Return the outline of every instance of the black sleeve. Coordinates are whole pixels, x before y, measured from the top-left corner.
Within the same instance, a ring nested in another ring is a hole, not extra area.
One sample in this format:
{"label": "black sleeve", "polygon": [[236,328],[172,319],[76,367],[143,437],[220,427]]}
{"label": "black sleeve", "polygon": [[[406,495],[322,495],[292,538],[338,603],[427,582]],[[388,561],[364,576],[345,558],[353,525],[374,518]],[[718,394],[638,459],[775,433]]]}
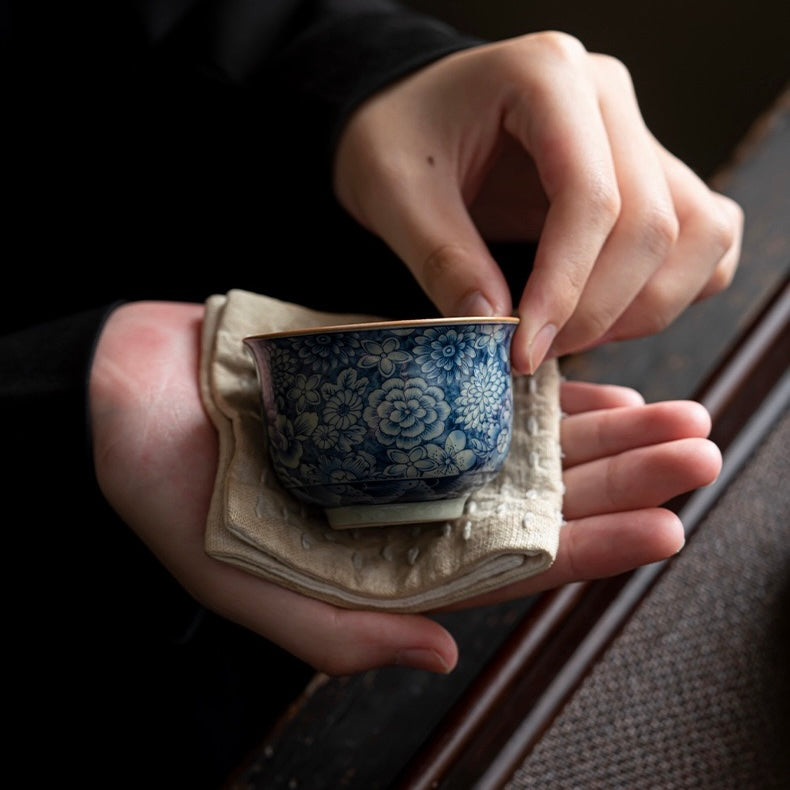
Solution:
{"label": "black sleeve", "polygon": [[[349,113],[365,98],[404,75],[451,52],[481,43],[478,38],[464,34],[444,22],[389,0],[242,0],[232,3],[217,0],[193,4],[166,33],[160,30],[157,39],[159,54],[210,79],[251,88],[250,100],[259,103],[269,122],[287,128],[289,135],[300,129],[321,153],[329,156],[338,133]],[[149,18],[143,27],[154,32],[157,28],[150,15],[154,9],[161,15],[161,4],[146,2]]]}
{"label": "black sleeve", "polygon": [[58,156],[79,156],[86,141],[110,163],[120,144],[160,135],[166,147],[175,128],[182,143],[210,127],[215,136],[254,127],[262,151],[277,149],[298,152],[304,162],[320,166],[313,179],[325,179],[335,140],[349,113],[375,91],[416,69],[451,52],[483,42],[439,20],[389,0],[117,0],[110,3],[94,2],[60,3],[55,0],[12,2],[9,68],[25,94],[19,97],[24,109],[17,114],[26,133],[39,139],[38,151],[46,155],[54,137],[67,140],[68,146],[55,149]]}
{"label": "black sleeve", "polygon": [[95,503],[102,500],[94,475],[87,408],[87,388],[89,371],[96,340],[114,304],[48,321],[0,336],[0,417],[4,425],[5,448],[10,461],[7,478],[12,529],[9,535],[18,536],[23,544],[40,545],[44,551],[40,559],[68,556],[65,524],[78,522],[87,537],[95,527],[85,523],[95,511]]}
{"label": "black sleeve", "polygon": [[284,40],[274,51],[265,71],[265,84],[287,108],[287,114],[282,120],[292,127],[308,129],[323,143],[319,149],[329,159],[338,135],[349,114],[366,98],[385,86],[413,71],[452,52],[481,43],[477,38],[461,33],[439,20],[408,10],[397,4],[382,0],[324,0],[316,5],[322,10],[306,26]]}

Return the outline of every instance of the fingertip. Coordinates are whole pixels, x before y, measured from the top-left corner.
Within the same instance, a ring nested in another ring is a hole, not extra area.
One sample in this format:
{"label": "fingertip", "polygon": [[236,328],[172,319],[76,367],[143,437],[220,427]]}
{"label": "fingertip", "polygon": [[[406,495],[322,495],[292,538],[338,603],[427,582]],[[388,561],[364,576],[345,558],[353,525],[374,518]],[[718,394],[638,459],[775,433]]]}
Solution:
{"label": "fingertip", "polygon": [[688,401],[689,415],[689,419],[698,436],[705,438],[709,436],[712,428],[712,418],[709,411],[703,404],[696,401]]}
{"label": "fingertip", "polygon": [[435,633],[435,650],[440,660],[443,674],[447,674],[454,670],[457,664],[459,655],[457,643],[450,633],[442,626],[432,620],[437,629]]}
{"label": "fingertip", "polygon": [[398,650],[395,656],[394,664],[398,666],[406,666],[414,669],[418,669],[440,674],[449,674],[457,664],[457,654],[449,656],[440,651],[430,648],[415,647]]}
{"label": "fingertip", "polygon": [[439,674],[449,674],[456,667],[458,660],[458,649],[457,644],[449,632],[435,621],[429,619],[430,627],[418,644],[413,644],[398,648],[395,652],[393,664],[429,671]]}
{"label": "fingertip", "polygon": [[[647,548],[648,554],[640,560],[640,565],[672,557],[680,553],[685,545],[686,539],[685,528],[679,516],[674,512],[664,507],[656,507],[641,511],[642,530],[649,530],[649,539],[643,531],[641,537],[644,543],[642,548]],[[635,531],[634,537],[639,537],[639,532]]]}
{"label": "fingertip", "polygon": [[558,330],[557,326],[552,323],[547,323],[536,334],[529,346],[528,351],[531,372],[534,373],[550,352],[551,346],[557,334]]}
{"label": "fingertip", "polygon": [[721,472],[723,465],[723,457],[720,449],[717,444],[712,441],[705,439],[700,451],[700,455],[697,468],[702,479],[700,486],[703,487],[709,486],[716,482]]}
{"label": "fingertip", "polygon": [[419,615],[397,615],[397,621],[400,627],[405,626],[407,630],[402,632],[399,645],[393,645],[393,650],[387,663],[398,666],[406,666],[439,674],[448,674],[456,667],[458,660],[458,647],[452,635],[439,623],[430,617]]}
{"label": "fingertip", "polygon": [[511,345],[511,364],[514,374],[519,375],[530,375],[533,371],[530,370],[530,361],[528,353],[527,339],[525,336],[525,331],[520,324],[513,337]]}
{"label": "fingertip", "polygon": [[481,291],[475,291],[465,296],[459,303],[455,311],[458,316],[481,317],[491,317],[503,314],[496,310],[491,301]]}
{"label": "fingertip", "polygon": [[527,334],[525,329],[514,336],[511,354],[513,367],[517,373],[533,375],[544,360],[552,356],[551,347],[558,330],[557,326],[551,323],[547,323],[538,330],[531,339]]}
{"label": "fingertip", "polygon": [[666,509],[662,509],[663,521],[658,526],[663,545],[663,553],[665,557],[670,557],[680,553],[685,545],[686,538],[684,525],[678,515],[671,511]]}
{"label": "fingertip", "polygon": [[631,387],[618,385],[608,385],[610,389],[610,395],[613,400],[617,400],[624,406],[636,406],[634,407],[644,406],[646,403],[644,396],[637,390]]}

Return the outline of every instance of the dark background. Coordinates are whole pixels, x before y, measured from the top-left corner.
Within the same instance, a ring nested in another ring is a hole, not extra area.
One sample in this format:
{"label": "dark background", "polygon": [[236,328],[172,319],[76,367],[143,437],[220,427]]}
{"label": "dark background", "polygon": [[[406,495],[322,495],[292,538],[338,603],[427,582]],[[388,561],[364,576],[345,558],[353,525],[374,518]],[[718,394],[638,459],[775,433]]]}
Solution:
{"label": "dark background", "polygon": [[602,0],[421,0],[407,0],[407,5],[436,15],[463,30],[490,39],[500,39],[542,30],[560,30],[577,36],[589,50],[616,56],[630,69],[646,122],[660,142],[707,179],[727,158],[756,117],[778,96],[790,77],[790,3],[777,0]]}

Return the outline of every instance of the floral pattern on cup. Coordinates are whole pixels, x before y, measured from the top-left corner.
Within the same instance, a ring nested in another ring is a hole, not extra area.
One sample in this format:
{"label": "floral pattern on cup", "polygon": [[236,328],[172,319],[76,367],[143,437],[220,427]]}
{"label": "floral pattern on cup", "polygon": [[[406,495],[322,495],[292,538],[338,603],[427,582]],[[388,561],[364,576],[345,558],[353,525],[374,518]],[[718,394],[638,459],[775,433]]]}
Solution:
{"label": "floral pattern on cup", "polygon": [[446,323],[363,327],[254,337],[244,339],[254,356],[261,388],[270,457],[281,483],[298,498],[325,507],[353,504],[372,504],[448,498],[480,486],[497,474],[510,448],[513,403],[509,354],[515,322],[450,324]]}

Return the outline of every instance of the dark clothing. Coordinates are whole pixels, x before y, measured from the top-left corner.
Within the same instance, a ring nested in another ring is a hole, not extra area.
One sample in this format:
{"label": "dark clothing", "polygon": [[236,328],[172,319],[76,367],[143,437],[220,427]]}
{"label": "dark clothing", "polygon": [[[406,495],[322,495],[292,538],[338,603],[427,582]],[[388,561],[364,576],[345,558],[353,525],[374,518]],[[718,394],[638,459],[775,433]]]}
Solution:
{"label": "dark clothing", "polygon": [[[8,186],[14,205],[9,226],[20,242],[13,267],[44,267],[51,292],[39,306],[58,316],[118,298],[171,298],[201,301],[207,294],[238,286],[269,293],[275,287],[340,309],[334,273],[340,262],[338,243],[357,231],[333,200],[329,179],[330,159],[337,134],[349,112],[375,90],[441,55],[476,42],[435,21],[407,12],[385,0],[122,0],[68,3],[12,2],[10,46],[4,48],[12,81],[6,126],[11,132],[6,158],[15,175]],[[293,269],[320,251],[308,281]],[[38,322],[42,314],[24,311],[5,327]],[[30,271],[17,271],[26,281]]]}
{"label": "dark clothing", "polygon": [[[2,6],[5,75],[5,190],[12,207],[6,212],[4,265],[6,288],[0,343],[0,400],[6,431],[7,573],[12,630],[6,641],[12,664],[10,771],[41,787],[54,779],[85,786],[216,788],[308,679],[312,670],[264,640],[199,608],[109,509],[94,481],[86,425],[86,384],[92,349],[105,316],[117,300],[164,299],[201,302],[211,294],[242,288],[331,311],[356,311],[403,317],[436,313],[400,261],[343,213],[331,193],[330,166],[335,139],[349,113],[376,89],[449,52],[481,42],[384,0],[106,0],[74,3],[25,0]],[[381,299],[364,288],[364,280],[384,271],[393,285]],[[352,293],[344,284],[353,278],[363,285]]]}

